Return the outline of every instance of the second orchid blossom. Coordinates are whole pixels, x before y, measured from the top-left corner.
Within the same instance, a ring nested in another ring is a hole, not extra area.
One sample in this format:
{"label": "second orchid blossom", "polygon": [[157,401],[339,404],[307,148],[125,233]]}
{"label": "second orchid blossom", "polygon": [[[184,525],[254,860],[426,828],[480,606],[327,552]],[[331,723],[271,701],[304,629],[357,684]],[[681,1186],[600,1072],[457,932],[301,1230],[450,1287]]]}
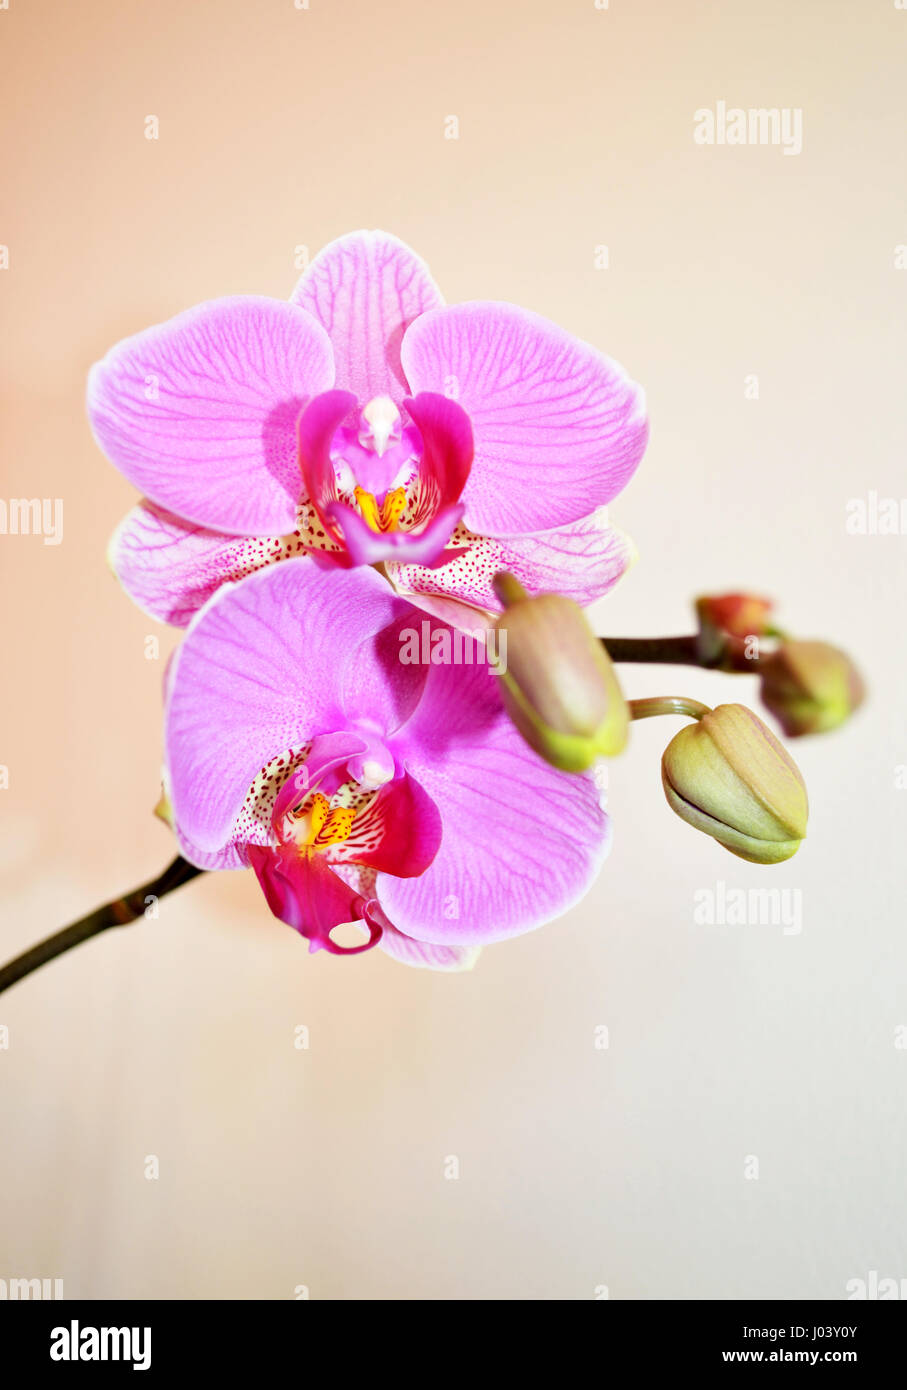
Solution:
{"label": "second orchid blossom", "polygon": [[[404,962],[451,969],[470,964],[479,945],[530,930],[564,912],[587,891],[610,845],[610,825],[593,778],[559,773],[528,748],[504,711],[498,677],[482,659],[467,665],[405,660],[414,628],[450,631],[397,596],[372,568],[329,574],[299,558],[222,589],[191,626],[168,675],[165,732],[165,783],[170,817],[184,856],[201,869],[254,868],[272,911],[318,948],[337,953],[378,945]],[[332,935],[344,923],[358,923],[366,938],[350,949]]]}
{"label": "second orchid blossom", "polygon": [[111,563],[129,593],[151,616],[184,626],[222,583],[235,581],[277,561],[301,555],[332,570],[381,563],[395,588],[435,613],[451,617],[450,600],[489,612],[500,609],[491,584],[496,572],[508,569],[531,592],[556,591],[587,605],[610,589],[631,561],[631,545],[604,518],[602,508],[626,486],[644,452],[648,432],[642,393],[617,364],[537,315],[502,302],[475,302],[446,307],[424,263],[405,244],[382,232],[355,232],[327,246],[306,270],[288,302],[249,296],[211,301],[120,343],[91,372],[88,401],[92,427],[105,453],[147,497],[121,525],[111,545]]}

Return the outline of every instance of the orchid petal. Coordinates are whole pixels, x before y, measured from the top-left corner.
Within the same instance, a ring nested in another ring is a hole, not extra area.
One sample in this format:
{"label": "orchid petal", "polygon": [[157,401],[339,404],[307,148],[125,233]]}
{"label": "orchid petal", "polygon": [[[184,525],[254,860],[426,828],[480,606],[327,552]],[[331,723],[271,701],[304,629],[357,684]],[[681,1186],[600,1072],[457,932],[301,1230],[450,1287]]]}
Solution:
{"label": "orchid petal", "polygon": [[302,487],[297,462],[296,421],[308,398],[331,387],[334,373],[330,343],[323,329],[298,308],[280,301],[250,296],[211,301],[121,342],[91,371],[88,390],[89,415],[98,443],[123,474],[155,502],[184,519],[226,533],[255,536],[281,535],[294,529]]}
{"label": "orchid petal", "polygon": [[643,395],[617,364],[540,316],[506,303],[474,302],[429,311],[415,321],[406,333],[400,357],[413,391],[447,390],[471,418],[475,439],[475,460],[463,494],[466,524],[477,533],[505,536],[540,531],[580,520],[622,491],[642,457],[648,435]]}
{"label": "orchid petal", "polygon": [[[254,778],[278,753],[303,745],[314,736],[350,727],[339,693],[353,662],[368,688],[382,683],[370,670],[376,661],[390,659],[373,635],[411,611],[375,571],[323,571],[302,558],[268,568],[236,585],[224,588],[195,619],[178,653],[167,704],[165,736],[170,793],[175,819],[187,839],[205,853],[224,846]],[[418,672],[397,662],[400,684],[418,681]]]}
{"label": "orchid petal", "polygon": [[108,549],[108,561],[127,593],[146,614],[160,621],[184,627],[223,584],[236,582],[274,562],[306,552],[300,535],[260,538],[230,536],[186,522],[146,500],[131,510],[114,533]]}
{"label": "orchid petal", "polygon": [[433,513],[458,501],[469,477],[474,451],[473,433],[469,418],[457,403],[435,392],[423,392],[413,398],[409,398],[404,402],[422,437],[423,451],[419,469],[420,489]]}
{"label": "orchid petal", "polygon": [[[310,940],[310,951],[325,949],[334,954],[356,955],[375,945],[383,932],[379,924],[365,921],[366,900],[331,871],[330,867],[318,856],[305,857],[287,846],[277,850],[255,846],[249,849],[249,857],[272,913]],[[363,922],[369,934],[367,942],[354,947],[344,947],[333,941],[330,934],[333,928],[349,922]]]}
{"label": "orchid petal", "polygon": [[365,930],[367,925],[380,927],[382,931],[379,943],[380,948],[396,960],[411,966],[443,971],[451,973],[471,970],[482,948],[474,946],[460,946],[419,941],[400,932],[392,923],[374,895],[376,875],[374,869],[345,863],[334,866],[336,873],[366,900],[366,922],[359,925]]}
{"label": "orchid petal", "polygon": [[477,961],[482,947],[471,946],[444,945],[418,941],[389,926],[385,926],[379,943],[382,950],[399,962],[415,967],[456,973],[471,970]]}
{"label": "orchid petal", "polygon": [[443,827],[442,843],[433,863],[420,878],[403,880],[379,873],[376,892],[391,921],[404,933],[421,941],[478,945],[527,931],[565,913],[589,888],[610,848],[610,824],[591,776],[563,774],[541,760],[523,742],[504,712],[494,675],[484,666],[432,665],[418,709],[400,733],[407,768],[439,808]]}
{"label": "orchid petal", "polygon": [[336,475],[331,457],[331,444],[337,429],[356,404],[355,396],[345,390],[334,390],[323,393],[312,400],[300,417],[298,426],[299,460],[303,482],[307,496],[327,526],[331,521],[331,510],[338,496]]}
{"label": "orchid petal", "polygon": [[[444,596],[489,612],[499,612],[501,606],[491,584],[495,574],[503,570],[511,572],[529,593],[558,592],[585,607],[600,598],[614,586],[634,560],[635,552],[632,543],[622,532],[610,526],[603,508],[595,514],[554,530],[500,540],[488,537],[476,537],[449,561],[426,568],[404,562],[387,564],[387,574],[397,590],[422,606],[425,599]],[[424,603],[430,611],[443,612]]]}
{"label": "orchid petal", "polygon": [[336,385],[352,391],[362,404],[375,396],[386,395],[398,403],[409,393],[400,360],[400,346],[406,329],[419,315],[444,303],[425,263],[410,248],[396,238],[380,231],[358,231],[344,236],[329,244],[315,257],[293,291],[290,301],[314,316],[330,337],[336,366]]}
{"label": "orchid petal", "polygon": [[[351,655],[345,666],[335,672],[334,681],[340,691],[346,726],[355,722],[359,730],[372,729],[382,744],[411,717],[421,697],[427,675],[427,668],[419,663],[408,664],[402,654],[421,615],[408,600],[397,599],[394,621],[367,637]],[[371,569],[348,571],[349,576],[376,574]],[[355,580],[348,587],[349,594],[355,594]],[[389,584],[386,592],[394,594]]]}

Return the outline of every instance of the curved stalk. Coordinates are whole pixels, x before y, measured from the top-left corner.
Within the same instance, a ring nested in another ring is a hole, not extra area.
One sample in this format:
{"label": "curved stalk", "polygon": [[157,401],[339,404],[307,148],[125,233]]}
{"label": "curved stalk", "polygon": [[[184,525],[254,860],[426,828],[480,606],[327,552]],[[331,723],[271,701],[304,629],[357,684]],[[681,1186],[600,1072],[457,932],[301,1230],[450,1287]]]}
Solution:
{"label": "curved stalk", "polygon": [[696,720],[711,712],[710,707],[689,697],[649,697],[627,701],[631,720],[635,720],[665,715],[680,715]]}
{"label": "curved stalk", "polygon": [[112,927],[128,924],[145,916],[148,898],[158,899],[173,891],[204,871],[193,866],[180,855],[156,878],[124,895],[107,903],[29,949],[0,969],[0,993],[18,982],[46,963],[85,941]]}

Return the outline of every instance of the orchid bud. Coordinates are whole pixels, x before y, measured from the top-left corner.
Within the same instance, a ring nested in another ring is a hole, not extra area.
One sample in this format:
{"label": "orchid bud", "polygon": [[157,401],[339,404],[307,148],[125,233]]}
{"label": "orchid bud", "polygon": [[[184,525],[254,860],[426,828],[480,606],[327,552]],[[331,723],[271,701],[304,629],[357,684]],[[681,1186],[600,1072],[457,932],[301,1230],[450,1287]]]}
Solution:
{"label": "orchid bud", "polygon": [[770,616],[773,605],[769,600],[745,593],[732,593],[700,597],[696,602],[696,611],[702,625],[707,624],[730,636],[742,639],[752,635],[763,636],[770,630]]}
{"label": "orchid bud", "polygon": [[510,576],[500,575],[494,583],[506,609],[495,625],[503,639],[498,650],[507,654],[498,671],[505,708],[526,742],[550,764],[570,773],[585,770],[600,756],[614,756],[625,748],[630,716],[612,664],[600,641],[592,631],[579,605],[555,593],[530,597]]}
{"label": "orchid bud", "polygon": [[685,822],[710,835],[731,852],[751,862],[769,864],[784,861],[795,854],[805,836],[808,813],[807,791],[798,767],[773,733],[752,711],[738,704],[720,705],[680,731],[669,744],[662,758],[662,781],[669,805]]}
{"label": "orchid bud", "polygon": [[795,640],[782,643],[776,651],[760,663],[762,701],[779,721],[786,735],[798,736],[831,730],[844,722],[862,704],[866,689],[857,670],[846,653],[824,642]]}
{"label": "orchid bud", "polygon": [[733,669],[745,669],[750,656],[748,639],[764,637],[773,631],[770,615],[773,605],[769,600],[745,593],[732,593],[723,595],[703,596],[696,600],[696,609],[699,625],[697,644],[698,655],[702,665]]}

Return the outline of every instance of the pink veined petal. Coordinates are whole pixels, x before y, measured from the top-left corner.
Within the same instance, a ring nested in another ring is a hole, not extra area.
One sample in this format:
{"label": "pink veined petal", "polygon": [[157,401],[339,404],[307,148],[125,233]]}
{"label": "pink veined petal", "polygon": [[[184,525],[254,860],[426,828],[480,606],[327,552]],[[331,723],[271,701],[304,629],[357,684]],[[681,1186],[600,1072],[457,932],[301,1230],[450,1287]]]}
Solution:
{"label": "pink veined petal", "polygon": [[397,930],[375,897],[375,870],[352,864],[335,864],[335,872],[367,901],[365,913],[367,922],[360,924],[364,933],[368,925],[381,927],[380,948],[396,960],[411,966],[450,972],[462,972],[472,968],[480,953],[481,947],[449,945],[418,941]]}
{"label": "pink veined petal", "polygon": [[[427,668],[419,664],[408,664],[400,658],[412,630],[417,630],[422,614],[407,600],[398,597],[397,615],[393,622],[365,638],[341,670],[336,671],[334,678],[340,690],[346,725],[356,722],[358,728],[376,731],[378,742],[382,743],[410,718],[420,699],[427,675]],[[350,575],[375,574],[371,569],[348,571]],[[394,593],[388,584],[387,593]]]}
{"label": "pink veined petal", "polygon": [[563,774],[544,762],[524,744],[502,709],[495,676],[484,666],[432,665],[418,709],[399,735],[398,747],[406,746],[405,765],[440,810],[443,829],[441,846],[432,864],[420,878],[402,880],[379,873],[376,894],[392,922],[409,937],[444,944],[481,944],[523,933],[563,914],[585,894],[598,872],[610,845],[610,825],[591,776]]}
{"label": "pink veined petal", "polygon": [[112,536],[107,560],[130,597],[149,617],[183,627],[222,585],[235,582],[279,560],[306,553],[299,536],[258,538],[230,536],[188,523],[150,502],[144,501],[130,511]]}
{"label": "pink veined petal", "polygon": [[[381,925],[366,920],[366,902],[359,894],[335,874],[319,855],[302,856],[294,848],[284,847],[277,850],[252,845],[249,850],[249,857],[272,913],[309,940],[311,952],[326,948],[330,953],[348,955],[361,953],[376,944],[382,933]],[[347,922],[362,922],[369,935],[361,945],[346,948],[333,941],[330,935],[332,929]]]}
{"label": "pink veined petal", "polygon": [[463,972],[474,968],[482,947],[471,946],[443,945],[415,940],[389,925],[384,927],[379,943],[381,949],[396,960],[411,966],[450,972]]}
{"label": "pink veined petal", "polygon": [[302,487],[297,458],[296,422],[307,400],[332,386],[334,370],[330,343],[323,329],[293,304],[251,295],[211,301],[121,342],[90,372],[88,391],[88,413],[98,443],[114,464],[153,501],[185,519],[214,530],[247,536],[281,535],[294,529]]}
{"label": "pink veined petal", "polygon": [[213,851],[203,851],[186,839],[178,825],[174,825],[173,829],[181,854],[191,863],[203,870],[214,872],[237,870],[249,867],[248,848],[231,841],[220,849]]}
{"label": "pink veined petal", "polygon": [[[305,559],[293,559],[254,574],[240,584],[222,589],[193,622],[175,660],[165,715],[167,782],[175,819],[183,835],[203,853],[223,848],[255,777],[279,752],[304,744],[315,735],[348,729],[351,723],[342,706],[341,691],[353,661],[367,689],[380,684],[383,678],[372,671],[375,662],[388,656],[372,636],[412,611],[374,570],[323,571]],[[401,683],[418,681],[418,672],[397,663]]]}
{"label": "pink veined petal", "polygon": [[549,529],[580,520],[614,497],[627,484],[644,452],[648,433],[643,394],[617,364],[542,317],[512,305],[490,302],[473,302],[430,311],[417,319],[406,333],[401,352],[402,365],[413,391],[448,389],[472,420],[476,456],[463,494],[466,526],[480,534],[509,536]]}
{"label": "pink veined petal", "polygon": [[[248,861],[244,846],[232,841],[220,849],[213,851],[203,851],[187,839],[172,816],[172,805],[166,814],[159,805],[155,812],[171,829],[176,839],[181,854],[191,863],[200,869],[208,871],[222,871],[242,869],[248,867]],[[166,764],[162,770],[162,803],[167,804],[170,798],[169,776]],[[174,666],[175,650],[168,659],[164,677],[165,702]]]}
{"label": "pink veined petal", "polygon": [[635,554],[632,543],[623,533],[609,525],[603,509],[593,515],[550,531],[500,540],[478,536],[448,564],[439,563],[431,569],[404,563],[389,563],[387,569],[388,577],[400,593],[411,597],[416,604],[429,597],[447,597],[489,612],[501,611],[491,580],[500,569],[510,571],[530,593],[557,592],[586,607],[609,591],[632,564]]}
{"label": "pink veined petal", "polygon": [[[401,592],[402,596],[419,610],[419,618],[409,624],[418,634],[422,617],[429,615],[437,619],[443,624],[484,642],[486,633],[490,626],[490,613],[468,604],[458,598],[417,592],[411,593]],[[387,566],[389,576],[393,567]]]}
{"label": "pink veined petal", "polygon": [[381,231],[356,231],[331,242],[313,260],[292,293],[290,300],[316,318],[328,333],[334,352],[337,386],[353,391],[361,404],[378,395],[387,395],[398,403],[409,393],[400,360],[400,346],[407,327],[421,314],[444,303],[425,263],[399,239]]}

